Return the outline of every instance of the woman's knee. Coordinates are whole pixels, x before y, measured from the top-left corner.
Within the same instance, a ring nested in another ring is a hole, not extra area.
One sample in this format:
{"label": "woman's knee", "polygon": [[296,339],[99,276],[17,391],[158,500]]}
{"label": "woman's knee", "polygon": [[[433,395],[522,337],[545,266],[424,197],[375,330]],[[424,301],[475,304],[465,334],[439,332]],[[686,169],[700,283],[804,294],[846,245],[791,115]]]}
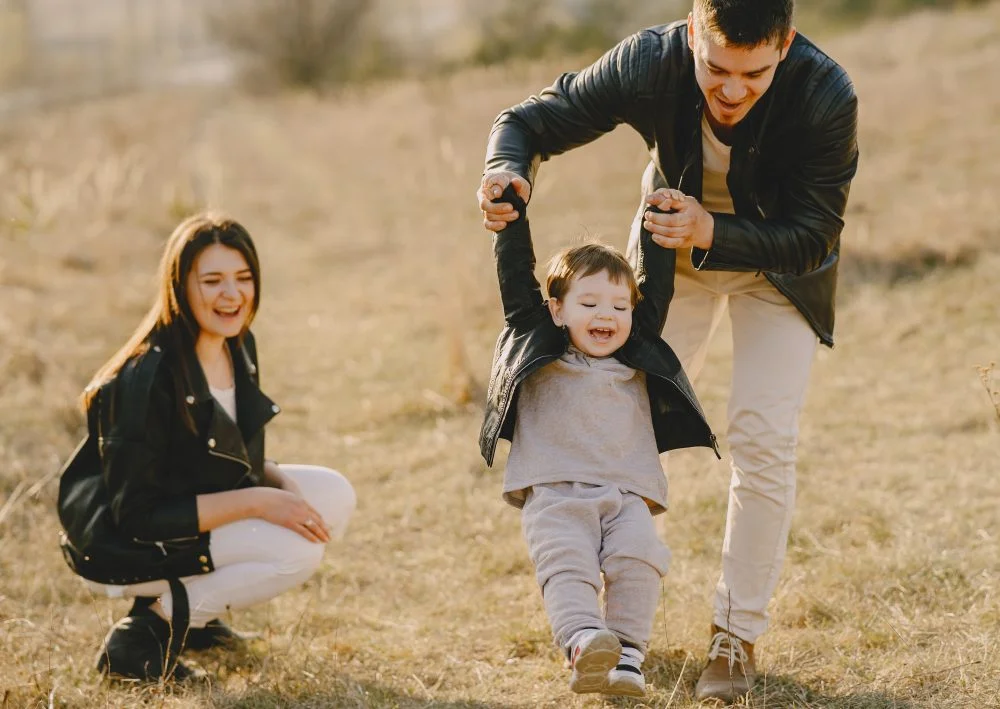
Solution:
{"label": "woman's knee", "polygon": [[346,477],[337,471],[325,467],[308,465],[282,465],[282,471],[289,475],[299,486],[305,499],[318,511],[329,526],[333,537],[338,538],[343,536],[349,521],[356,507],[357,497],[353,487]]}
{"label": "woman's knee", "polygon": [[303,581],[314,573],[321,564],[325,550],[325,544],[310,541],[298,536],[293,543],[287,545],[286,552],[281,559],[271,562],[274,566],[277,573],[282,576],[293,576]]}

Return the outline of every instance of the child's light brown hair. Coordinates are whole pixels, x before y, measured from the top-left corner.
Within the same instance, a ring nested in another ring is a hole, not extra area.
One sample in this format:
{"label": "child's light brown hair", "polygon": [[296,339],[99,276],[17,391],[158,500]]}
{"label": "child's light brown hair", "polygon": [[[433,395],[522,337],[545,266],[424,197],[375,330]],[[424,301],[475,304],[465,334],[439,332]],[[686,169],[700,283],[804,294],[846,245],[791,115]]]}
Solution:
{"label": "child's light brown hair", "polygon": [[587,243],[582,245],[568,248],[556,253],[549,261],[546,278],[546,289],[549,297],[562,301],[568,291],[573,280],[605,271],[612,282],[618,284],[624,282],[629,286],[632,308],[636,306],[640,298],[640,294],[633,270],[623,255],[613,247],[599,243]]}

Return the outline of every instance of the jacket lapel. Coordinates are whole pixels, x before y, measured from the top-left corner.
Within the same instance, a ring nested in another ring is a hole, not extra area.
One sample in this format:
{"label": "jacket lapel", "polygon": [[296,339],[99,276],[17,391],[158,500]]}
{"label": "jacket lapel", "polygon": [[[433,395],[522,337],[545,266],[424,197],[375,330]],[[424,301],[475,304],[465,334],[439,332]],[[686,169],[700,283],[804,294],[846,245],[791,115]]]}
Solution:
{"label": "jacket lapel", "polygon": [[191,390],[187,396],[187,404],[209,407],[211,411],[205,442],[211,454],[235,460],[252,469],[252,463],[246,446],[276,414],[280,410],[257,386],[257,368],[245,348],[233,337],[227,341],[233,363],[237,408],[237,423],[233,421],[210,391],[202,369],[196,357],[191,356],[188,362]]}
{"label": "jacket lapel", "polygon": [[260,431],[281,409],[260,390],[258,383],[257,368],[245,346],[233,339],[228,342],[231,351],[236,385],[237,411],[238,427],[244,441],[251,441]]}

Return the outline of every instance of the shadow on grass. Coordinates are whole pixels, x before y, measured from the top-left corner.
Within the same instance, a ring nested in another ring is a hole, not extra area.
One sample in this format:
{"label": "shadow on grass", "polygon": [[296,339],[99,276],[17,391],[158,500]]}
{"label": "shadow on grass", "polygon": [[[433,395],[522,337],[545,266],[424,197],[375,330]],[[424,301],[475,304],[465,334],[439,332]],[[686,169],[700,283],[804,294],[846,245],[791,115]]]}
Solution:
{"label": "shadow on grass", "polygon": [[287,686],[270,689],[256,688],[228,696],[225,692],[213,692],[211,706],[222,709],[284,709],[288,707],[307,709],[325,709],[333,707],[348,709],[421,709],[427,708],[446,709],[525,709],[526,705],[502,703],[494,701],[450,700],[434,697],[439,688],[417,688],[412,692],[395,687],[364,681],[357,681],[341,676],[328,677],[311,686]]}
{"label": "shadow on grass", "polygon": [[840,266],[839,281],[845,288],[842,295],[846,295],[860,284],[874,284],[887,287],[920,281],[935,274],[969,269],[975,265],[985,249],[969,246],[961,246],[955,252],[920,246],[907,249],[901,253],[890,256],[860,253],[844,255]]}
{"label": "shadow on grass", "polygon": [[[761,677],[751,694],[732,706],[755,708],[774,707],[804,709],[914,709],[914,704],[877,691],[863,691],[832,696],[787,676],[768,674]],[[647,656],[644,671],[648,684],[655,686],[657,692],[665,693],[668,698],[666,706],[682,706],[686,703],[696,704],[694,689],[704,663],[704,658],[679,650],[664,653],[654,650]],[[633,706],[635,702],[623,699],[616,699],[606,702],[612,706]]]}

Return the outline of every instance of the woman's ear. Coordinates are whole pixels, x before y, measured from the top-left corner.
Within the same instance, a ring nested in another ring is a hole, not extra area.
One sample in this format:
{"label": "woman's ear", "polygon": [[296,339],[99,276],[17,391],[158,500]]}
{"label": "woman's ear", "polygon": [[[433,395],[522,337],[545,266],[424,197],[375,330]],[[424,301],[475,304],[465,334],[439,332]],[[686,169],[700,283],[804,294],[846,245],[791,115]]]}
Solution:
{"label": "woman's ear", "polygon": [[556,298],[550,297],[547,303],[551,316],[555,324],[560,327],[564,326],[565,324],[562,317],[562,303]]}

